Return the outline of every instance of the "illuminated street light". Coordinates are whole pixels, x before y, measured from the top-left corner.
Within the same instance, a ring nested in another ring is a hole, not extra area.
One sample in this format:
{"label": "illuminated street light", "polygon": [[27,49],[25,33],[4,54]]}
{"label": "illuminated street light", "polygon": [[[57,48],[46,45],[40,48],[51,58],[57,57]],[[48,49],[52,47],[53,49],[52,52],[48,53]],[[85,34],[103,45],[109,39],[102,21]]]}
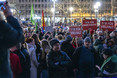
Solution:
{"label": "illuminated street light", "polygon": [[51,12],[55,12],[55,9],[53,8],[51,8]]}
{"label": "illuminated street light", "polygon": [[72,13],[74,9],[73,8],[73,7],[70,7],[69,9]]}
{"label": "illuminated street light", "polygon": [[94,4],[94,9],[96,10],[94,10],[96,17],[95,15],[96,19],[97,19],[99,8],[101,5],[101,3],[100,2],[96,2],[95,6]]}
{"label": "illuminated street light", "polygon": [[55,4],[56,0],[52,0],[53,2],[53,10],[52,8],[53,14],[53,19],[54,17],[53,24],[53,28],[55,25],[55,13],[56,9],[55,8]]}
{"label": "illuminated street light", "polygon": [[100,4],[102,3],[98,2],[95,4],[99,7],[102,5]]}
{"label": "illuminated street light", "polygon": [[70,12],[71,10],[71,21],[72,19],[72,13],[74,9],[72,8],[74,7],[70,7],[69,10]]}

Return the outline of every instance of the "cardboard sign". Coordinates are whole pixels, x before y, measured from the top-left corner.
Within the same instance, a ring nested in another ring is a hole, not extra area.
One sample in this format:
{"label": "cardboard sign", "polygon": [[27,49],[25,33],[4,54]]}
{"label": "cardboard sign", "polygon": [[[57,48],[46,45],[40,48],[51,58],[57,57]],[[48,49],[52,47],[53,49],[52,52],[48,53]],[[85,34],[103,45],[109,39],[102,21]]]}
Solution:
{"label": "cardboard sign", "polygon": [[114,28],[115,22],[113,21],[101,21],[100,24],[100,30],[101,28],[104,32],[106,30],[110,31],[114,31],[115,26]]}
{"label": "cardboard sign", "polygon": [[83,20],[82,24],[83,28],[83,30],[86,30],[91,29],[96,30],[97,28],[97,20],[95,19],[91,19],[93,20]]}
{"label": "cardboard sign", "polygon": [[76,37],[82,37],[82,30],[81,26],[72,26],[69,28],[69,32],[71,33],[71,36],[75,38]]}

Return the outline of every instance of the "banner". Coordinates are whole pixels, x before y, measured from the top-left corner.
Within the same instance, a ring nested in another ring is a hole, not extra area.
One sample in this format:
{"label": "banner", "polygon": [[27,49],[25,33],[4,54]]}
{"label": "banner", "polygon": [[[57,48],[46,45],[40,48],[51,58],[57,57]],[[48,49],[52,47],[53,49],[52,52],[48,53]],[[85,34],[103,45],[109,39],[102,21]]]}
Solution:
{"label": "banner", "polygon": [[92,19],[90,20],[83,20],[82,24],[83,28],[83,30],[86,30],[91,29],[96,30],[97,28],[97,20],[96,19]]}
{"label": "banner", "polygon": [[114,27],[115,23],[114,21],[101,21],[100,24],[100,29],[104,30],[103,31],[107,30],[110,31],[114,31],[114,29],[115,25]]}
{"label": "banner", "polygon": [[76,37],[82,37],[82,30],[81,26],[72,26],[69,28],[69,32],[71,33],[71,36],[75,38]]}

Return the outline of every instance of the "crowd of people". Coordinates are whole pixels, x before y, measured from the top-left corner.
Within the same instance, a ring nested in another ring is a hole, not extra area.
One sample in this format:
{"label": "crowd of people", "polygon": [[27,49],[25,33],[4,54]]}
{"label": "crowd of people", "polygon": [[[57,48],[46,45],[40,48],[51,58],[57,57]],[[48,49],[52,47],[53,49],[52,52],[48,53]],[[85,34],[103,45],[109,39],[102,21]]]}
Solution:
{"label": "crowd of people", "polygon": [[7,19],[7,23],[3,20],[1,14],[0,17],[0,22],[1,26],[0,31],[0,60],[0,78],[69,78],[90,77],[117,77],[117,31],[115,30],[111,32],[107,31],[102,31],[98,29],[96,30],[91,30],[83,31],[83,33],[82,38],[72,38],[69,31],[66,31],[62,28],[57,28],[53,30],[55,31],[49,32],[44,32],[39,27],[38,31],[34,31],[34,29],[30,29],[26,30],[23,31],[20,25],[17,20],[12,15],[10,11],[8,6],[4,6],[7,8],[3,11]]}

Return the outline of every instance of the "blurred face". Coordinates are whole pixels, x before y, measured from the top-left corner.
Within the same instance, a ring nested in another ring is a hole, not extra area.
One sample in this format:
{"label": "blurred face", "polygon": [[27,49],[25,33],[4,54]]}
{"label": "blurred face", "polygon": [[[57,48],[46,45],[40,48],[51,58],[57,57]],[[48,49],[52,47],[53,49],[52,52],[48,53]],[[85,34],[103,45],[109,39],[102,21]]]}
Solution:
{"label": "blurred face", "polygon": [[56,51],[60,51],[60,45],[61,44],[57,43],[53,46],[53,51],[58,52]]}
{"label": "blurred face", "polygon": [[91,43],[89,42],[84,42],[84,46],[88,48],[90,47]]}
{"label": "blurred face", "polygon": [[103,54],[103,57],[105,60],[109,57],[107,55]]}

